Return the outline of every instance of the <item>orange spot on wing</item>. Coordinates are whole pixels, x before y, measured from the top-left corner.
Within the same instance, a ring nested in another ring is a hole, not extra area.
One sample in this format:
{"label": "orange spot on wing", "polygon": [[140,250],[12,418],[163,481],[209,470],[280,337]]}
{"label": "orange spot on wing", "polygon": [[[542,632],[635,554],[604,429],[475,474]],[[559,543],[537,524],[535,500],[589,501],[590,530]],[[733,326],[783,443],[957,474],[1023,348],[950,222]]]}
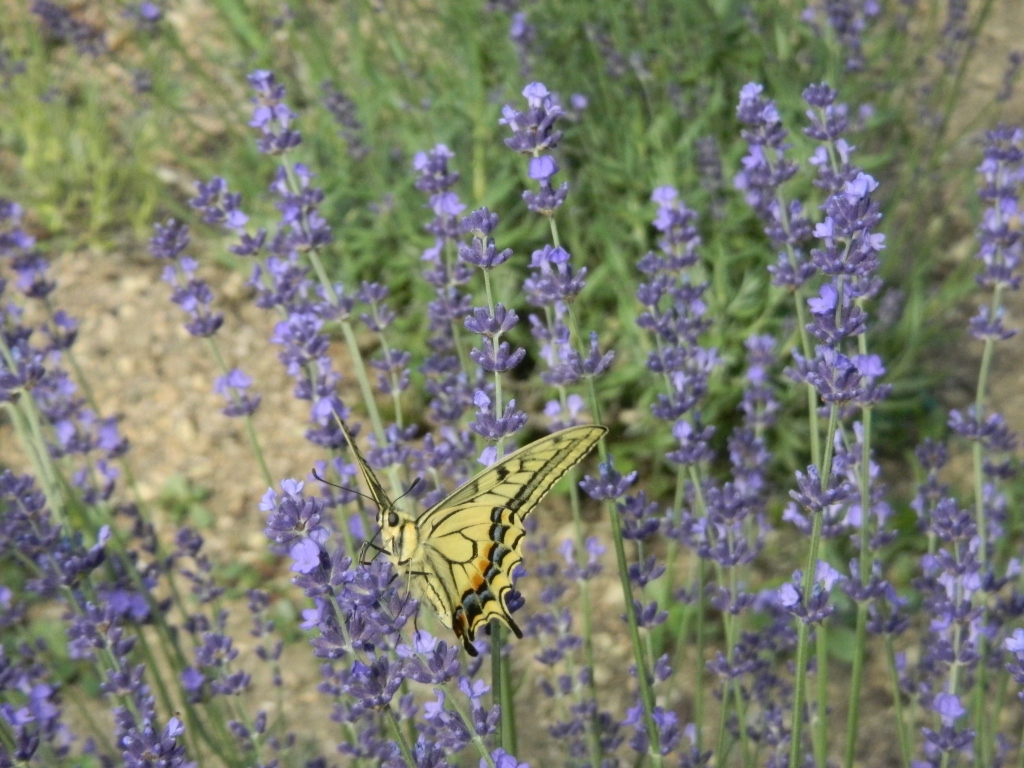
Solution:
{"label": "orange spot on wing", "polygon": [[468,626],[467,618],[465,614],[461,609],[457,609],[454,613],[452,619],[452,627],[457,637],[461,639]]}

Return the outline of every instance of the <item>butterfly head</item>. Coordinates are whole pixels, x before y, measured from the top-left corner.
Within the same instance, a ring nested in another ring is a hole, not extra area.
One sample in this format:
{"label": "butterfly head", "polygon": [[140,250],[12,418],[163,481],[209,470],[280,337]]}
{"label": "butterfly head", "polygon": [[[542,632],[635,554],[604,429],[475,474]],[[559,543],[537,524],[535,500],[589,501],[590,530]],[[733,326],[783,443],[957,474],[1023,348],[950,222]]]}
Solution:
{"label": "butterfly head", "polygon": [[405,565],[415,556],[419,549],[419,532],[415,519],[400,510],[393,503],[386,508],[379,511],[377,520],[381,533],[385,549],[396,565]]}

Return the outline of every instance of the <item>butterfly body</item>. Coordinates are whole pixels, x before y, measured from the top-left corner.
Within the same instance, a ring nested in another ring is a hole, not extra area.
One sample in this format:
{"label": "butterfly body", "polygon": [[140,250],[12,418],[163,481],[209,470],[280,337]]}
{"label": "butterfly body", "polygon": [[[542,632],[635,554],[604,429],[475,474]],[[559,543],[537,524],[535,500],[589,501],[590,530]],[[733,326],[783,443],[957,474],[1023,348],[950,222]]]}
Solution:
{"label": "butterfly body", "polygon": [[575,426],[556,432],[515,451],[474,476],[441,501],[415,518],[395,508],[343,425],[345,436],[378,509],[377,520],[383,544],[381,548],[398,571],[406,575],[412,593],[433,606],[442,624],[453,630],[471,656],[477,654],[473,641],[478,628],[493,619],[503,622],[520,638],[523,634],[509,613],[507,601],[513,591],[512,572],[522,559],[519,549],[525,535],[524,520],[559,479],[587,455],[607,431],[603,426]]}
{"label": "butterfly body", "polygon": [[405,569],[420,553],[419,530],[415,519],[399,510],[386,510],[386,514],[379,512],[377,521],[384,544],[384,548],[387,555],[397,569]]}

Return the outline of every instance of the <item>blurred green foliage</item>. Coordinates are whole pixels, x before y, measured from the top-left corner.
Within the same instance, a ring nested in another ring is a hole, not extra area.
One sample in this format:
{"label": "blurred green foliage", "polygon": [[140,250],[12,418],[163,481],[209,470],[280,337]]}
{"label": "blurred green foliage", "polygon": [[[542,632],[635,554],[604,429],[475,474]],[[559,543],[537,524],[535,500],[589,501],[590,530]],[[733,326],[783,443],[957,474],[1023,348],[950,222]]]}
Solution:
{"label": "blurred green foliage", "polygon": [[[167,2],[163,19],[151,28],[138,25],[121,3],[103,0],[71,9],[74,18],[103,31],[108,50],[93,57],[44,34],[28,3],[6,0],[0,19],[0,43],[25,71],[6,77],[0,108],[0,192],[31,209],[41,232],[65,242],[118,243],[144,241],[153,220],[172,215],[196,223],[186,204],[195,181],[224,175],[258,225],[272,218],[264,192],[273,164],[256,152],[248,121],[247,71],[273,68],[300,117],[304,157],[328,196],[322,209],[334,228],[333,270],[346,283],[386,276],[396,304],[425,301],[430,289],[419,277],[419,253],[427,245],[425,197],[412,186],[412,154],[443,142],[455,151],[462,199],[471,207],[486,205],[502,216],[497,245],[515,249],[523,273],[529,252],[548,240],[547,225],[521,202],[526,163],[502,144],[501,105],[519,102],[523,85],[540,79],[569,106],[571,94],[583,94],[589,105],[573,114],[557,156],[572,190],[558,223],[564,244],[591,273],[582,320],[621,352],[615,372],[604,381],[606,401],[616,403],[628,434],[652,396],[643,367],[648,340],[635,327],[634,262],[652,245],[650,190],[671,183],[700,214],[716,326],[709,339],[727,361],[706,410],[724,439],[738,396],[742,341],[752,332],[785,332],[790,302],[769,285],[765,267],[774,260],[759,223],[730,183],[745,149],[734,114],[738,91],[746,81],[762,81],[790,129],[796,158],[805,158],[801,91],[821,79],[838,88],[860,129],[850,135],[860,165],[880,179],[888,245],[885,270],[896,312],[873,328],[872,348],[884,355],[898,389],[879,414],[880,443],[898,456],[922,434],[941,428],[945,415],[920,394],[929,382],[919,363],[950,328],[935,320],[973,288],[968,268],[951,271],[946,252],[966,236],[974,157],[958,153],[965,133],[996,123],[995,102],[954,131],[951,118],[977,36],[950,43],[941,35],[946,19],[928,7],[911,17],[903,4],[891,2],[864,35],[864,67],[850,72],[839,41],[800,19],[805,4],[766,0],[639,0],[617,4],[540,0],[521,4],[534,33],[525,53],[510,40],[511,2],[378,0]],[[322,103],[326,83],[349,98],[359,128],[342,132]],[[807,441],[799,428],[779,430],[779,454],[787,467],[799,463]],[[417,363],[422,353],[423,322],[412,316],[399,326]],[[805,173],[786,188],[814,207],[820,199]],[[202,230],[200,248],[224,259],[220,231]],[[975,33],[992,5],[982,1],[964,23]],[[504,284],[505,301],[523,308],[516,284]],[[788,407],[800,411],[802,395]]]}
{"label": "blurred green foliage", "polygon": [[212,494],[211,489],[196,484],[183,475],[175,474],[168,479],[160,490],[156,504],[167,513],[176,526],[187,526],[199,529],[210,529],[213,524],[213,515],[205,504]]}

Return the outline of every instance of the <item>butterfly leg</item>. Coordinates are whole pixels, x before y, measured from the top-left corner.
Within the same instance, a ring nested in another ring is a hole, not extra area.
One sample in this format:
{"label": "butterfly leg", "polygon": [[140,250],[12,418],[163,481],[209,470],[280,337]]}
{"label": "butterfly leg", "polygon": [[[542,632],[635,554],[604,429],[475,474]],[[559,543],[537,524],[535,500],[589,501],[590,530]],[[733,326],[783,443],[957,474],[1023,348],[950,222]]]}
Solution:
{"label": "butterfly leg", "polygon": [[[367,551],[370,547],[379,554],[388,554],[387,550],[379,545],[375,544],[372,539],[363,542],[360,548],[359,557],[359,565],[368,565],[370,561],[366,561],[365,556]],[[375,539],[379,532],[372,537]]]}

